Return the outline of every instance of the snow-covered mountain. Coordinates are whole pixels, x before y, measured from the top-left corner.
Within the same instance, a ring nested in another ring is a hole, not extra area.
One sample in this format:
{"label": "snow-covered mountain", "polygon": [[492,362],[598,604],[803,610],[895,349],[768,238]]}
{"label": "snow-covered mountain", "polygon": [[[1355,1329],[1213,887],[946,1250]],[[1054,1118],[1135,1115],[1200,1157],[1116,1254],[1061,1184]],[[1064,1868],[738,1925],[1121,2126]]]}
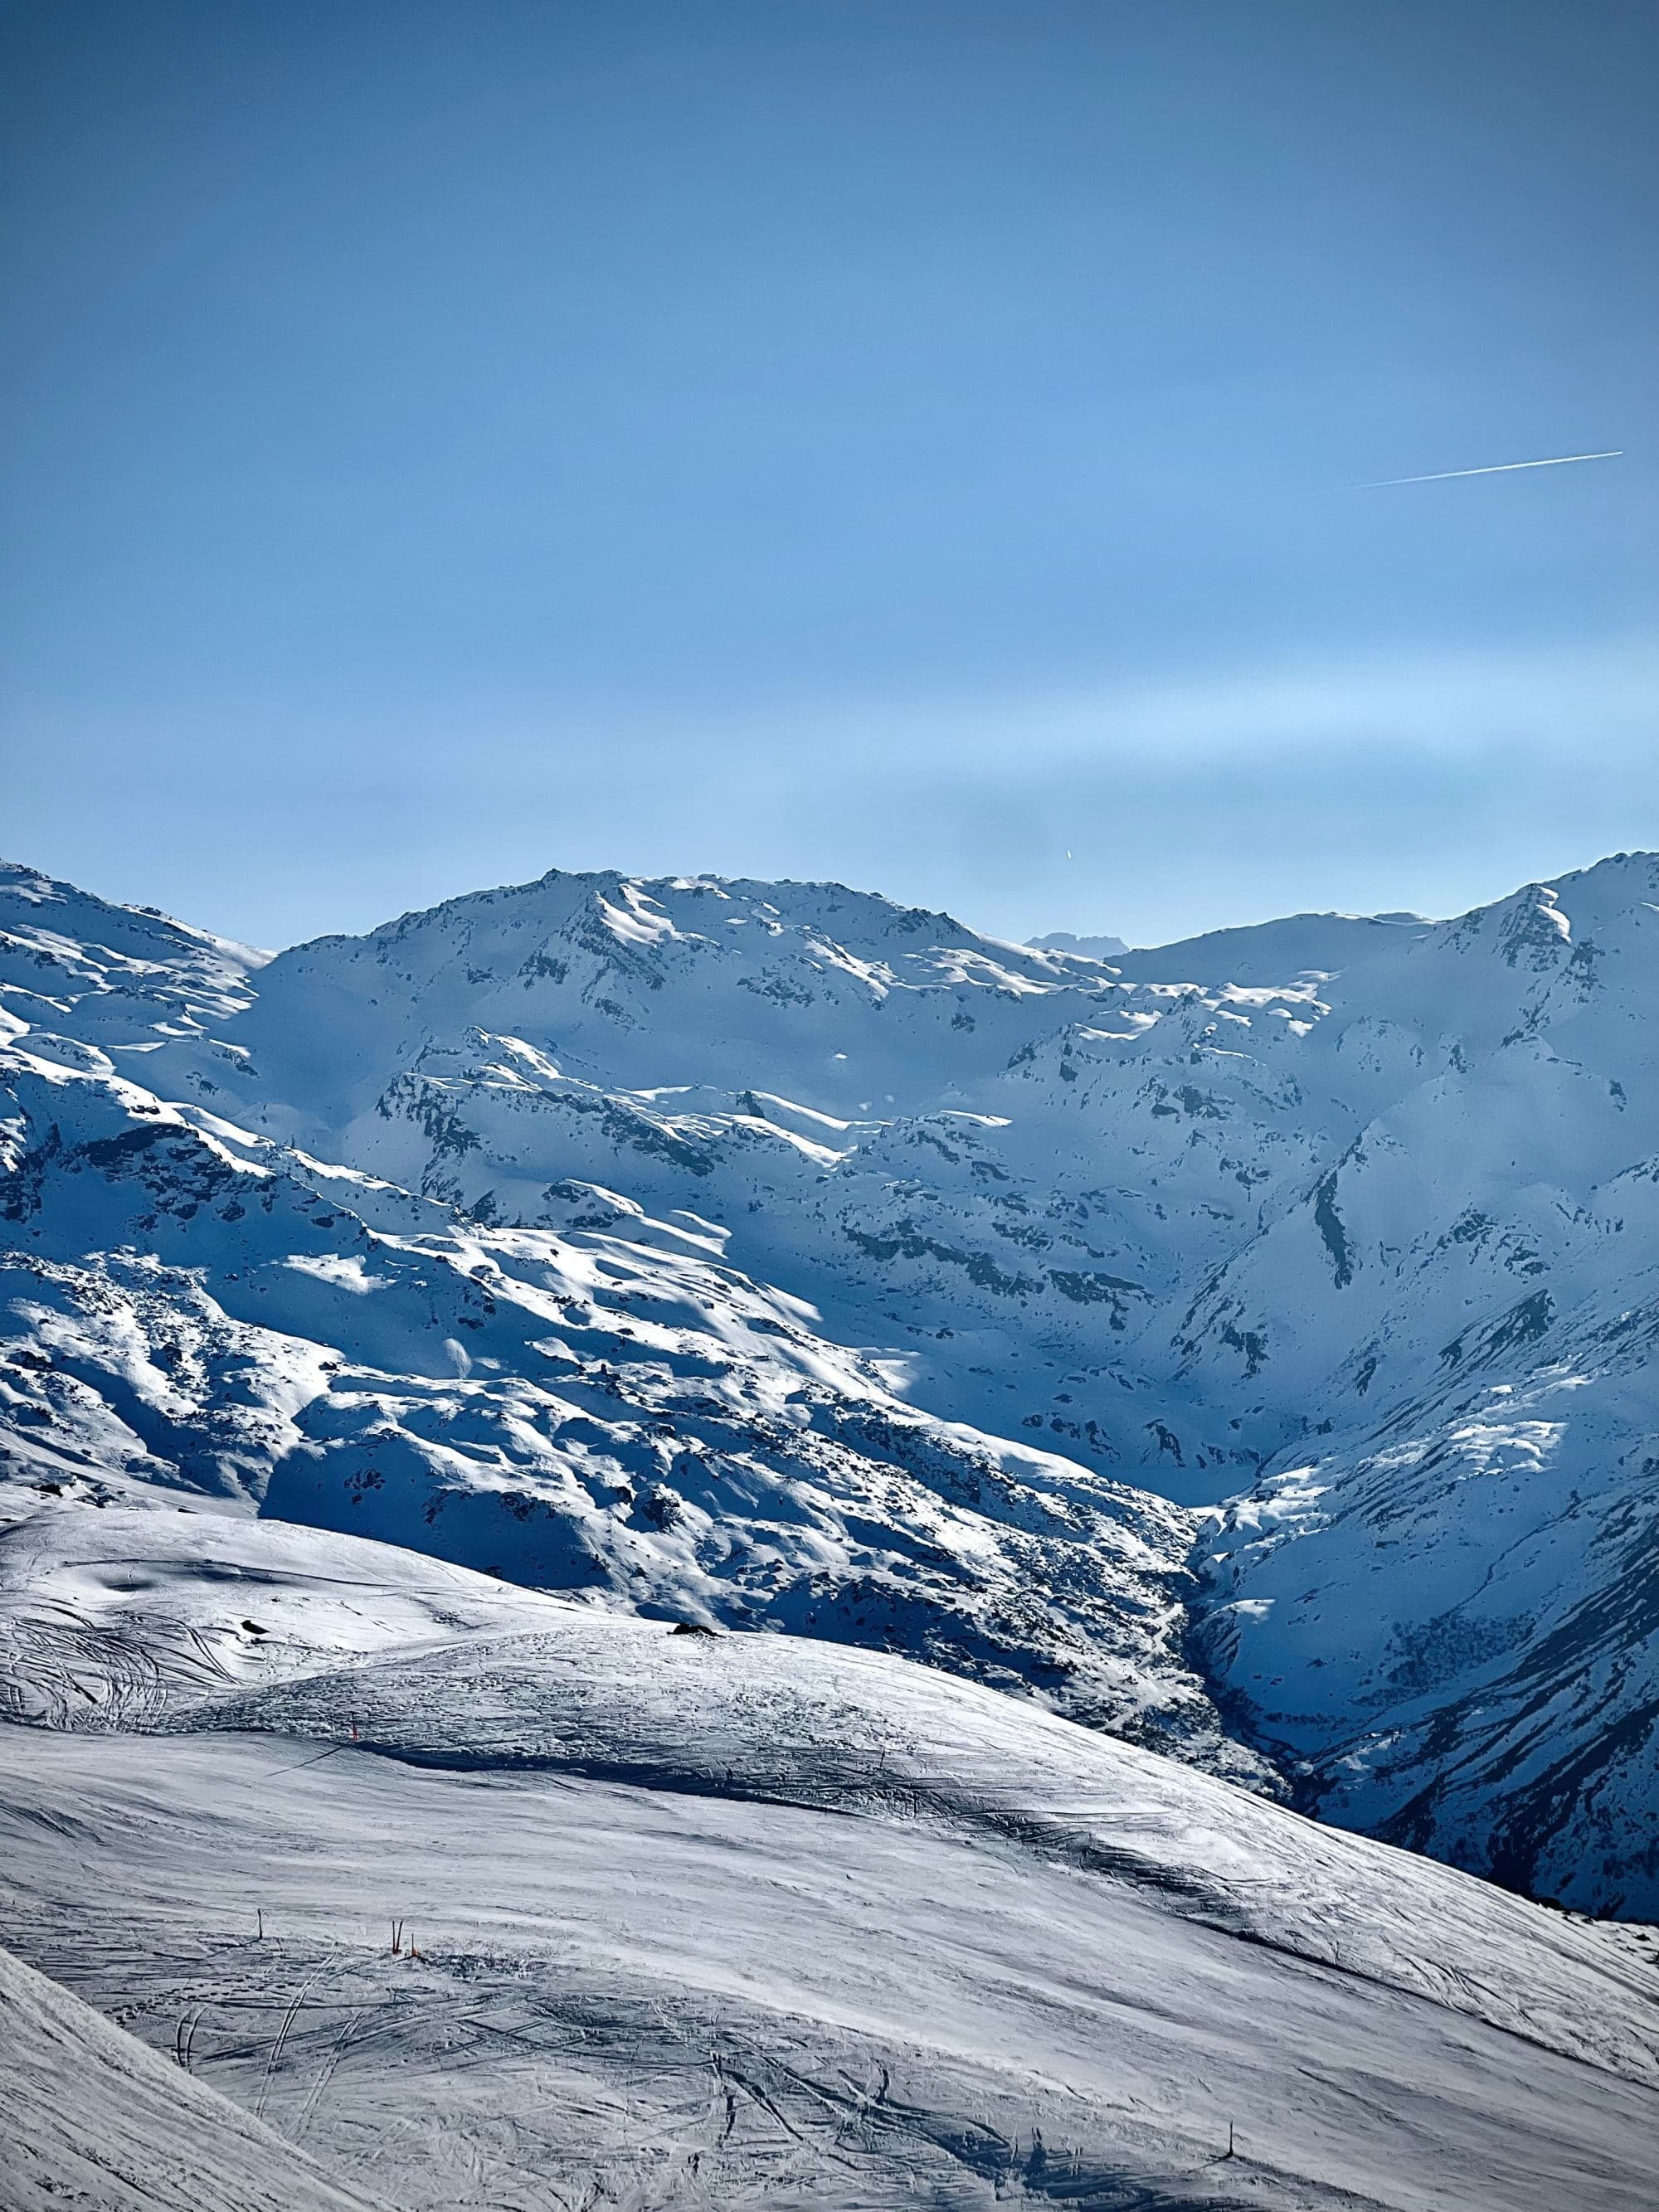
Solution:
{"label": "snow-covered mountain", "polygon": [[1109,960],[1131,950],[1126,941],[1115,936],[1106,934],[1079,935],[1066,932],[1054,932],[1028,941],[1036,949],[1054,951],[1095,959]]}
{"label": "snow-covered mountain", "polygon": [[286,1519],[376,1536],[614,1607],[804,1632],[917,1656],[1269,1787],[1261,1751],[1321,1813],[1586,1909],[1659,1914],[1654,1341],[1659,1268],[1659,860],[1626,855],[1453,921],[1306,915],[1110,960],[982,938],[953,920],[831,886],[558,874],[269,958],[14,868],[0,882],[0,1001],[8,1019],[3,1412],[11,1465],[91,1495],[118,1474],[258,1504]]}

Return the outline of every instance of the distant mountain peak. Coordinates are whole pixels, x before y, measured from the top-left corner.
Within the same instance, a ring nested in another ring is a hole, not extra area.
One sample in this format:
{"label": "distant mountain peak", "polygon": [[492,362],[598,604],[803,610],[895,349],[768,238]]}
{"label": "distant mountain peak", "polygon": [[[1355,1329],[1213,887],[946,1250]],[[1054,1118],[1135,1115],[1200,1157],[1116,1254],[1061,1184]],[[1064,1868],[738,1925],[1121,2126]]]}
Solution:
{"label": "distant mountain peak", "polygon": [[1033,949],[1054,951],[1080,957],[1106,961],[1131,950],[1126,941],[1115,936],[1104,934],[1079,935],[1061,931],[1026,940]]}

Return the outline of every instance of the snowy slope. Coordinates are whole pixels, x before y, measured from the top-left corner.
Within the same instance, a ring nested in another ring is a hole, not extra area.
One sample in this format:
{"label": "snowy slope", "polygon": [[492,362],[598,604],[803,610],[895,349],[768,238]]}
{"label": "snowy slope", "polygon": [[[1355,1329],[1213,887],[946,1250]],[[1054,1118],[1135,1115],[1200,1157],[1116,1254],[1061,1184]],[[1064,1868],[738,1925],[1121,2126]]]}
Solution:
{"label": "snowy slope", "polygon": [[1220,930],[1157,948],[1124,949],[1111,960],[1119,975],[1135,980],[1165,981],[1179,977],[1218,990],[1230,986],[1269,988],[1296,981],[1337,980],[1376,960],[1397,956],[1403,944],[1427,934],[1435,925],[1410,914],[1364,916],[1311,912],[1236,928]]}
{"label": "snowy slope", "polygon": [[[1655,1915],[1654,1340],[1659,1240],[1658,860],[1629,854],[1457,920],[1305,916],[1103,962],[981,938],[956,921],[830,886],[553,874],[268,962],[17,872],[3,1003],[19,1021],[9,1228],[28,1267],[12,1419],[17,1453],[228,1487],[292,1517],[392,1537],[532,1581],[908,1650],[1212,1759],[1229,1756],[1178,1648],[1188,1612],[1228,1712],[1322,1812],[1583,1906]],[[117,955],[179,977],[141,1002]]]}
{"label": "snowy slope", "polygon": [[372,2212],[383,2203],[326,2172],[272,2130],[10,1954],[0,1949],[0,2065],[6,2093],[4,2128],[0,2130],[0,2198],[10,2212],[58,2212],[66,2202],[86,2212],[157,2212],[157,2207],[191,2207],[191,2212]]}
{"label": "snowy slope", "polygon": [[[13,1488],[16,1526],[0,1542],[12,1707],[52,1726],[0,1725],[0,1939],[167,2057],[185,2040],[195,2075],[335,2172],[359,2173],[408,2212],[572,2204],[969,2208],[1005,2202],[1415,2212],[1636,2212],[1652,2204],[1650,2149],[1659,2112],[1659,1979],[1645,1939],[1553,1914],[1429,1862],[1316,1826],[1225,1784],[902,1658],[802,1639],[699,1635],[496,1583],[397,1549],[169,1500],[141,1483],[104,1509]],[[95,2124],[102,2081],[76,2070],[52,2111],[62,2136]],[[143,1698],[108,1697],[137,1652],[156,1659]]]}

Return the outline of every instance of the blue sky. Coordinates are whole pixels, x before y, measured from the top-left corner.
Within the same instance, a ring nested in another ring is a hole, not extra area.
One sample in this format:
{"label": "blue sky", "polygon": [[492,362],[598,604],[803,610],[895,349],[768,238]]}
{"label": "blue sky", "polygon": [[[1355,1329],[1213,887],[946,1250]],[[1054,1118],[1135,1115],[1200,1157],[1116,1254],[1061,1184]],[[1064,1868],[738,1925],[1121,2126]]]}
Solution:
{"label": "blue sky", "polygon": [[[1455,908],[1615,849],[1659,843],[1655,417],[1659,410],[1659,168],[1650,143],[1659,22],[1650,5],[1471,0],[15,0],[0,10],[4,280],[14,317],[0,362],[5,793],[0,848],[102,890],[274,944],[556,866],[842,878],[1013,933],[1108,928],[1142,942],[1301,907]],[[1341,489],[1374,478],[1618,446],[1622,460],[1377,492]]]}

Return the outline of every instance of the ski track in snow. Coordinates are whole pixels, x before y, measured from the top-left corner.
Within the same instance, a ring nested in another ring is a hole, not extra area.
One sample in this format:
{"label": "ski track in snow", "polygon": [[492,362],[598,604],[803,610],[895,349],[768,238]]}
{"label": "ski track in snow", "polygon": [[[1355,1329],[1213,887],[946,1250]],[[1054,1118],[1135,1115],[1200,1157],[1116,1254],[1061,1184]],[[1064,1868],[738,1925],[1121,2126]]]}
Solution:
{"label": "ski track in snow", "polygon": [[389,2212],[385,2202],[327,2174],[295,2148],[193,2077],[4,1951],[0,1951],[0,2055],[4,2057],[5,2119],[0,2136],[0,2187],[8,2212],[58,2212],[68,2203],[89,2212],[157,2212],[157,2208],[190,2208],[190,2212]]}

